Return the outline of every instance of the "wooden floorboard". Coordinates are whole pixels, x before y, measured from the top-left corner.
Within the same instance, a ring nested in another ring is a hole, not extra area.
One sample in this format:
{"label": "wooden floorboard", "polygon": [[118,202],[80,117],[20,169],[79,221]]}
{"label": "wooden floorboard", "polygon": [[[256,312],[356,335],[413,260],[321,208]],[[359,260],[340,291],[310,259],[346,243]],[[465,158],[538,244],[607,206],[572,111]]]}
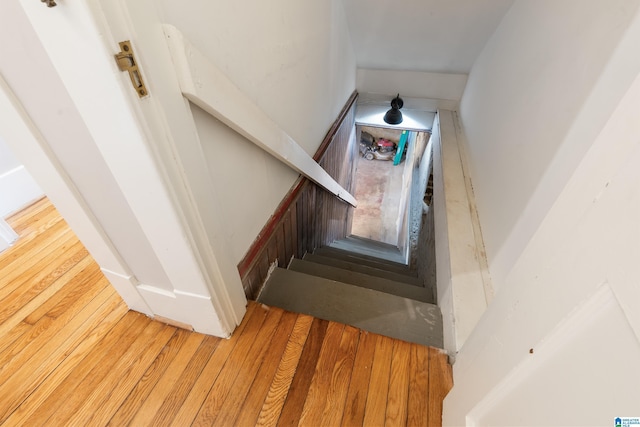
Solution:
{"label": "wooden floorboard", "polygon": [[351,375],[344,413],[342,419],[342,425],[351,427],[363,425],[364,415],[375,349],[377,341],[380,336],[362,331],[361,334],[357,351],[353,369]]}
{"label": "wooden floorboard", "polygon": [[347,326],[250,302],[244,319],[230,339],[221,339],[175,328],[129,310],[46,197],[6,220],[21,236],[14,246],[0,254],[0,425],[65,425],[118,426],[171,425],[272,426],[276,425],[345,426],[441,425],[442,399],[453,384],[446,355],[439,350],[384,337]]}
{"label": "wooden floorboard", "polygon": [[321,418],[326,401],[334,366],[335,366],[338,351],[345,325],[332,322],[330,322],[328,326],[325,338],[315,367],[315,371],[305,400],[300,420],[300,425],[310,425],[319,426],[321,423]]}
{"label": "wooden floorboard", "polygon": [[320,425],[325,426],[336,426],[340,424],[344,411],[347,393],[356,352],[359,342],[359,330],[350,326],[345,326],[339,347],[337,350],[329,385],[325,392],[326,400],[320,421]]}
{"label": "wooden floorboard", "polygon": [[411,353],[411,344],[403,341],[395,341],[393,345],[393,356],[392,356],[387,408],[385,416],[385,425],[407,425],[407,417],[409,385],[409,361]]}
{"label": "wooden floorboard", "polygon": [[[246,400],[243,406],[246,406],[237,420],[239,425],[252,425],[256,419],[253,415],[256,408],[260,408],[255,424],[259,426],[270,426],[275,425],[281,414],[285,400],[290,391],[293,379],[314,320],[311,316],[300,315],[296,316],[296,321],[292,333],[286,340],[286,345],[282,354],[274,353],[274,359],[280,359],[280,363],[272,362],[272,366],[276,366],[276,371],[272,379],[270,375],[258,376],[257,379],[264,378],[263,387],[268,390],[265,398],[262,400],[262,393],[255,393],[255,401]],[[263,402],[262,407],[259,402]]]}
{"label": "wooden floorboard", "polygon": [[409,374],[410,375],[409,384],[409,398],[407,414],[408,420],[408,425],[417,426],[427,426],[428,422],[428,401],[419,397],[424,393],[428,394],[429,386],[429,348],[412,343],[411,350]]}
{"label": "wooden floorboard", "polygon": [[365,409],[363,425],[368,426],[380,426],[385,424],[385,420],[388,396],[388,387],[390,380],[390,373],[393,344],[393,339],[384,336],[378,338],[375,350]]}

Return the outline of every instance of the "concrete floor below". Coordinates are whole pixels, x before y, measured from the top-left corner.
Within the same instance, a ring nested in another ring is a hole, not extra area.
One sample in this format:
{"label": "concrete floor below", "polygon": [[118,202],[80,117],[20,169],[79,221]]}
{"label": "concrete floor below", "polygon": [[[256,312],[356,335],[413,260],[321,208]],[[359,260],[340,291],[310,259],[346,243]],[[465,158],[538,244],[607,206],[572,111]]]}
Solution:
{"label": "concrete floor below", "polygon": [[394,166],[392,161],[367,160],[360,156],[357,164],[355,196],[358,202],[358,206],[354,211],[351,234],[358,236],[394,245],[398,245],[398,220],[400,199],[401,195],[402,177],[405,163]]}

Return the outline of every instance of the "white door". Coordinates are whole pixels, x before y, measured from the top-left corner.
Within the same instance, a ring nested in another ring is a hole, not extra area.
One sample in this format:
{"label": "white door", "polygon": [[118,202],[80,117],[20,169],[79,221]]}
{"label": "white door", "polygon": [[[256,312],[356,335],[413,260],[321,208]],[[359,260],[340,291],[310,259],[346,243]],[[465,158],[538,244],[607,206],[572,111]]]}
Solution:
{"label": "white door", "polygon": [[[198,194],[210,187],[190,113],[171,77],[170,58],[151,2],[60,2],[52,9],[39,2],[21,1],[15,15],[26,16],[32,27],[23,26],[20,31],[35,32],[63,88],[79,118],[73,128],[84,134],[69,141],[93,147],[92,158],[85,158],[73,153],[54,153],[65,173],[73,162],[86,166],[93,160],[100,166],[105,183],[95,182],[92,194],[100,194],[103,201],[113,197],[122,206],[111,215],[104,216],[105,209],[97,207],[98,201],[91,202],[86,189],[84,199],[104,232],[111,238],[120,259],[131,268],[133,274],[115,271],[112,280],[122,277],[147,304],[152,314],[194,327],[198,331],[227,337],[243,317],[246,302],[236,268],[224,251],[224,241],[210,239],[216,234],[215,199]],[[141,74],[154,90],[141,99],[132,87],[128,75],[118,70],[114,57],[119,50],[119,41],[130,40],[136,54],[150,60],[142,66],[157,71]],[[132,232],[130,241],[141,246],[134,252],[116,238],[127,228]],[[62,119],[57,127],[53,123],[50,130],[43,125],[37,131],[46,139],[65,125]],[[79,175],[71,176],[74,185],[86,184]],[[140,13],[143,6],[149,6],[150,13]],[[176,134],[180,136],[180,144],[175,143]],[[15,4],[1,7],[16,9]],[[18,101],[22,95],[15,90]]]}

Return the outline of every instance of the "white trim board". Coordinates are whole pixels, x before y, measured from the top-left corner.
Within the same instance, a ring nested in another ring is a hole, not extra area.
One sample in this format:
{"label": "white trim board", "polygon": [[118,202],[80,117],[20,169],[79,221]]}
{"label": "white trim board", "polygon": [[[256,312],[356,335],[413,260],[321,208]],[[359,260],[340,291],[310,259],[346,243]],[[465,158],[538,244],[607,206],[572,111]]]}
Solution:
{"label": "white trim board", "polygon": [[475,327],[487,307],[487,299],[480,260],[484,253],[478,246],[470,206],[469,194],[467,190],[454,121],[454,112],[445,110],[439,110],[434,125],[431,139],[433,146],[434,202],[437,286],[438,304],[442,310],[444,330],[444,347],[451,355],[455,355],[460,349]]}

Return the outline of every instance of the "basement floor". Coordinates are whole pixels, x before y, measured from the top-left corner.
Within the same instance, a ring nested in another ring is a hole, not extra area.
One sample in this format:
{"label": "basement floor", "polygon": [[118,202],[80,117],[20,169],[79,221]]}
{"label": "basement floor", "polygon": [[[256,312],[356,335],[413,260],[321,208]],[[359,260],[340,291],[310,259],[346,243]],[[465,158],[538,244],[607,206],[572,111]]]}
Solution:
{"label": "basement floor", "polygon": [[394,166],[392,161],[367,160],[360,156],[357,164],[355,196],[358,202],[358,206],[354,211],[351,234],[394,245],[398,243],[398,221],[400,198],[400,191],[402,184],[402,177],[405,163]]}

